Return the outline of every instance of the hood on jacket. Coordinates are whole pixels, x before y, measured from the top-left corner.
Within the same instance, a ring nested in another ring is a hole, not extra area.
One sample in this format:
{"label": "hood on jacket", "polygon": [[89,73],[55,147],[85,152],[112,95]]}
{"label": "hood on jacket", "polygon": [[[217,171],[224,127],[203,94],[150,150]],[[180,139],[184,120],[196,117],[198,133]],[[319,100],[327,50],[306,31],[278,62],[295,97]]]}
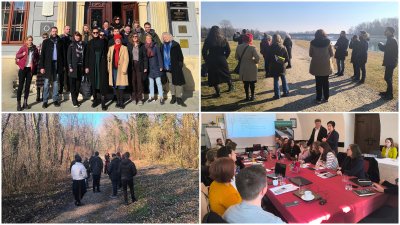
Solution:
{"label": "hood on jacket", "polygon": [[329,46],[331,43],[331,41],[327,38],[323,38],[325,39],[315,39],[311,41],[311,45],[315,47],[321,48]]}
{"label": "hood on jacket", "polygon": [[129,159],[124,158],[124,159],[121,160],[121,165],[125,165],[130,164],[131,160]]}

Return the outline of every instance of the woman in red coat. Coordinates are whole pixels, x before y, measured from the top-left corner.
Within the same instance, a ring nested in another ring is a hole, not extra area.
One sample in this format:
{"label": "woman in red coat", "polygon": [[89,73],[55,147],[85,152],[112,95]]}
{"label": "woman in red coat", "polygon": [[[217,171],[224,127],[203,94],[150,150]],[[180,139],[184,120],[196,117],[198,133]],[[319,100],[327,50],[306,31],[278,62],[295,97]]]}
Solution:
{"label": "woman in red coat", "polygon": [[39,56],[38,50],[33,43],[33,37],[29,35],[26,39],[26,43],[20,48],[16,55],[16,62],[19,67],[18,78],[19,76],[19,83],[17,93],[17,111],[22,111],[21,102],[22,90],[25,83],[25,88],[23,108],[28,109],[29,107],[27,101],[29,96],[29,92],[32,79],[32,77],[36,72]]}

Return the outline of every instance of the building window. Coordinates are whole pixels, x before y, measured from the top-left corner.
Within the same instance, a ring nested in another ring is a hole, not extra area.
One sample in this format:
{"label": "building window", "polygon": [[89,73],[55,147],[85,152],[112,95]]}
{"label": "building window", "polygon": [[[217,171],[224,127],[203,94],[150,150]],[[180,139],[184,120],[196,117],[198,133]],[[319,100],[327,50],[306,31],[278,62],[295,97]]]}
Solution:
{"label": "building window", "polygon": [[24,39],[26,35],[28,15],[29,11],[29,2],[2,2],[2,16],[3,14],[2,21],[2,44],[18,44],[23,43]]}

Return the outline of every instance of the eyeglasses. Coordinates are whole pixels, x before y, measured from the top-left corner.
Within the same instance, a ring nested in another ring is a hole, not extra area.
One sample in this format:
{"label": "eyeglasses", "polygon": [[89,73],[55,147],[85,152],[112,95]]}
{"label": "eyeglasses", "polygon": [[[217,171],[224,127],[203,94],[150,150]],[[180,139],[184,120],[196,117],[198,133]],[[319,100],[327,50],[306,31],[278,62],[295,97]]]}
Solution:
{"label": "eyeglasses", "polygon": [[99,32],[91,32],[94,34],[99,34]]}
{"label": "eyeglasses", "polygon": [[116,18],[115,20],[120,20],[120,18]]}

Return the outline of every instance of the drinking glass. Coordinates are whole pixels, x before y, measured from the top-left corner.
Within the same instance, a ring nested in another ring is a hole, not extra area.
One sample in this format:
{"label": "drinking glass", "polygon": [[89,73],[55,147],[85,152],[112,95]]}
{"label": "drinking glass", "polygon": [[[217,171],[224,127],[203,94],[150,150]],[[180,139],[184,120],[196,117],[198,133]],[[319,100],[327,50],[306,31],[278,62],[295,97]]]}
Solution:
{"label": "drinking glass", "polygon": [[342,182],[346,182],[344,183],[348,182],[348,179],[347,175],[343,174],[342,175]]}

